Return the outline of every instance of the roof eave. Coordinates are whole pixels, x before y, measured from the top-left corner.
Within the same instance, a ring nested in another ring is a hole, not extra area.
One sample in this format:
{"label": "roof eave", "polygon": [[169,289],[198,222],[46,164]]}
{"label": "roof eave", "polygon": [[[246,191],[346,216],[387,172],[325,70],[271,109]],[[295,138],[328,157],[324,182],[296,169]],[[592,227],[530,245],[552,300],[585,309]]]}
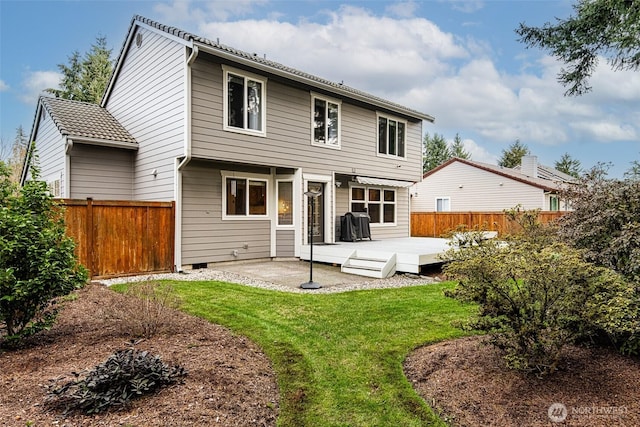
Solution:
{"label": "roof eave", "polygon": [[138,146],[137,142],[119,141],[112,140],[100,138],[96,138],[81,136],[65,135],[66,139],[72,141],[74,144],[77,143],[88,145],[102,146],[106,147],[127,149],[128,150],[138,150]]}

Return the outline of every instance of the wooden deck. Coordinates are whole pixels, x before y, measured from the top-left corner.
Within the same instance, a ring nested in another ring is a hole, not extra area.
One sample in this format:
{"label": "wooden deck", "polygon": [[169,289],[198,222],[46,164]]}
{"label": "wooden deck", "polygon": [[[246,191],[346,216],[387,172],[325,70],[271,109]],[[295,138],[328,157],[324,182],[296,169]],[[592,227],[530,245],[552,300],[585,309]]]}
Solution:
{"label": "wooden deck", "polygon": [[[318,262],[342,265],[353,252],[357,250],[360,256],[368,256],[372,258],[387,257],[396,254],[396,272],[420,273],[420,266],[440,263],[439,255],[449,248],[450,239],[419,237],[401,238],[378,240],[365,240],[353,242],[338,242],[334,244],[313,244],[313,261]],[[310,257],[310,245],[302,245],[300,258],[308,261]]]}

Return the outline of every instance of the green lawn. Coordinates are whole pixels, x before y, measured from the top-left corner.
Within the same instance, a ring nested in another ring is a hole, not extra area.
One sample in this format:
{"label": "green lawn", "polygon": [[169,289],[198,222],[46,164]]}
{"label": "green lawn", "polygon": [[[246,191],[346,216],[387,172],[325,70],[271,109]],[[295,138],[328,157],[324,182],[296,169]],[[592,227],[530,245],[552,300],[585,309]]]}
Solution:
{"label": "green lawn", "polygon": [[184,302],[182,310],[229,328],[237,333],[248,337],[261,346],[273,363],[281,394],[279,426],[417,426],[444,425],[414,391],[403,375],[402,362],[411,350],[423,344],[462,336],[464,332],[451,326],[451,320],[466,318],[473,308],[443,296],[443,290],[453,285],[446,284],[329,294],[297,294],[271,291],[221,282],[204,281],[200,282],[170,282]]}

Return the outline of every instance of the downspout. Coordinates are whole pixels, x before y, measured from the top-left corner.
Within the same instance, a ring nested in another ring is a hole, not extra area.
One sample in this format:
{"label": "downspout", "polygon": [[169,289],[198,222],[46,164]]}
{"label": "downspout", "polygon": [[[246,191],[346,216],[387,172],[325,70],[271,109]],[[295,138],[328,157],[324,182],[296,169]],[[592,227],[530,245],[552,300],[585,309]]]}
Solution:
{"label": "downspout", "polygon": [[71,184],[71,170],[70,172],[71,165],[70,156],[73,146],[73,141],[67,138],[65,146],[65,163],[64,186],[64,198],[71,198],[71,192],[70,194]]}
{"label": "downspout", "polygon": [[185,119],[184,127],[185,141],[185,156],[180,162],[177,158],[176,167],[175,210],[174,258],[175,262],[175,272],[182,272],[182,172],[192,159],[192,128],[191,124],[192,116],[192,91],[191,66],[195,61],[199,53],[198,45],[193,45],[191,52],[185,63]]}

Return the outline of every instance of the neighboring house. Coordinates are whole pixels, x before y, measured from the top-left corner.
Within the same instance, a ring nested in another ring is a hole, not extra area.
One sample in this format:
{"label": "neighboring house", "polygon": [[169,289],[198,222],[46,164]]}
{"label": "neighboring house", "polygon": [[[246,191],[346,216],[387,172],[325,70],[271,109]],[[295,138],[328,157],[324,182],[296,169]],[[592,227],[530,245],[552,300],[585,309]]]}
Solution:
{"label": "neighboring house", "polygon": [[[378,239],[410,236],[410,186],[421,179],[423,121],[432,122],[431,116],[345,86],[285,66],[256,55],[236,50],[219,43],[137,16],[133,19],[109,84],[100,106],[53,98],[40,98],[31,136],[36,145],[42,177],[58,189],[59,197],[78,198],[176,201],[175,255],[177,268],[230,260],[300,256],[301,247],[308,243],[308,190],[321,192],[314,205],[313,242],[332,243],[339,239],[340,216],[351,211],[367,211],[371,218],[371,234]],[[30,152],[23,171],[23,180],[28,179],[33,157]]]}
{"label": "neighboring house", "polygon": [[559,197],[561,188],[574,182],[574,178],[557,170],[538,164],[536,156],[524,156],[519,168],[508,168],[457,158],[453,158],[424,174],[421,182],[415,184],[411,190],[411,212],[497,212],[513,208],[518,205],[527,210],[538,209],[545,211],[557,211],[569,209]]}

